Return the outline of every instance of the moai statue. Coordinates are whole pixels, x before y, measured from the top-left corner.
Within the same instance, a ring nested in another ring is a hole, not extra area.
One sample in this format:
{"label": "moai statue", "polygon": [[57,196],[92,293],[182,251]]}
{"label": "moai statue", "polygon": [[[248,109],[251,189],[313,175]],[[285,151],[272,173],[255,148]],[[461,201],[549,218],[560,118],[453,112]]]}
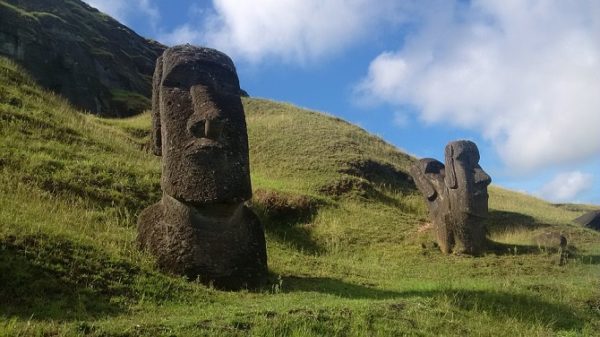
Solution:
{"label": "moai statue", "polygon": [[479,166],[480,154],[475,143],[463,140],[449,143],[445,150],[445,158],[446,168],[445,181],[448,191],[450,206],[450,222],[453,230],[456,243],[459,247],[455,250],[469,254],[476,255],[482,253],[486,243],[486,230],[485,221],[488,216],[488,196],[487,187],[491,182],[491,177]]}
{"label": "moai statue", "polygon": [[433,159],[422,159],[411,168],[411,173],[419,189],[428,200],[429,211],[436,233],[438,244],[444,253],[454,252],[478,255],[483,252],[487,240],[485,222],[488,215],[488,198],[487,187],[491,182],[490,176],[485,173],[479,164],[479,152],[474,142],[461,140],[452,142],[447,145],[445,151],[445,165]]}
{"label": "moai statue", "polygon": [[249,167],[247,132],[243,107],[239,95],[239,82],[233,62],[227,55],[212,49],[183,45],[167,49],[157,61],[153,82],[152,133],[154,153],[162,157],[162,199],[142,212],[138,220],[138,241],[140,248],[148,250],[157,257],[159,267],[165,271],[186,276],[220,288],[231,289],[260,286],[267,274],[266,247],[263,227],[254,213],[244,204],[252,195]]}
{"label": "moai statue", "polygon": [[420,160],[410,168],[410,172],[418,188],[426,199],[437,242],[442,252],[446,253],[450,253],[454,244],[454,239],[452,231],[448,226],[446,218],[449,212],[449,206],[447,189],[444,180],[444,164],[432,158],[425,158]]}

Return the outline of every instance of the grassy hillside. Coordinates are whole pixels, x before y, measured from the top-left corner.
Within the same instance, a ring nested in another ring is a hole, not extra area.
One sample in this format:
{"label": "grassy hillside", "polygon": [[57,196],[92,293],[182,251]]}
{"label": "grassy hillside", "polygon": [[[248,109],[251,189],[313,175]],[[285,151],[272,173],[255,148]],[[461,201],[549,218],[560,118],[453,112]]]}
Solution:
{"label": "grassy hillside", "polygon": [[[223,292],[157,272],[150,256],[135,249],[135,225],[138,212],[160,198],[160,160],[148,152],[149,114],[121,120],[102,119],[75,111],[64,100],[40,90],[15,64],[0,58],[0,336],[400,336],[504,336],[599,336],[600,327],[600,234],[577,226],[570,221],[590,208],[586,206],[555,206],[528,196],[492,186],[490,235],[499,245],[483,257],[443,256],[433,245],[426,223],[426,208],[405,171],[413,159],[365,131],[333,117],[266,100],[244,98],[249,131],[254,198],[252,204],[266,226],[272,284],[259,291]],[[533,245],[532,237],[550,229],[566,234],[572,246],[565,264],[557,250]]]}

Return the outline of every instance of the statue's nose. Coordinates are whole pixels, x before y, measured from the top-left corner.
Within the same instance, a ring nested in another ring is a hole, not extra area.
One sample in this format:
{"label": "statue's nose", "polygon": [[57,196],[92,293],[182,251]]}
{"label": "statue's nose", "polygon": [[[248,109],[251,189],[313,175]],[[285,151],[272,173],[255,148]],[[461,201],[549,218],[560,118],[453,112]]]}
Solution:
{"label": "statue's nose", "polygon": [[220,138],[222,130],[223,130],[223,122],[220,120],[214,119],[210,120],[210,119],[205,121],[204,128],[204,133],[205,137],[210,139],[217,140]]}
{"label": "statue's nose", "polygon": [[206,138],[217,141],[221,136],[223,128],[223,121],[219,119],[206,119],[200,118],[198,119],[192,119],[188,124],[188,130],[191,135],[197,138]]}
{"label": "statue's nose", "polygon": [[476,168],[475,171],[474,177],[475,183],[480,184],[489,185],[491,182],[491,178],[484,170],[480,168]]}
{"label": "statue's nose", "polygon": [[221,136],[223,129],[224,122],[222,117],[224,112],[214,103],[213,93],[207,86],[201,85],[195,85],[190,88],[190,94],[192,99],[193,111],[187,124],[188,133],[197,138],[207,138],[216,141],[218,141]]}

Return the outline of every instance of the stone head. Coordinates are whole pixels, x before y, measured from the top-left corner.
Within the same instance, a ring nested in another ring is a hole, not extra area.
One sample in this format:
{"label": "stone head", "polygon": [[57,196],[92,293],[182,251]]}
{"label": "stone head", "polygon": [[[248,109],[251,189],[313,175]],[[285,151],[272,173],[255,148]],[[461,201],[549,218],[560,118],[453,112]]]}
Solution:
{"label": "stone head", "polygon": [[444,217],[445,213],[449,210],[447,189],[444,182],[445,168],[443,164],[437,160],[430,158],[424,158],[413,164],[409,170],[420,192],[425,196],[432,221],[436,224],[440,225],[445,221]]}
{"label": "stone head", "polygon": [[422,193],[430,202],[438,199],[445,194],[444,175],[445,168],[443,164],[437,160],[430,158],[425,158],[420,160],[411,167],[411,174],[414,179],[417,186]]}
{"label": "stone head", "polygon": [[445,149],[445,183],[452,201],[453,209],[457,211],[476,216],[485,217],[488,211],[488,198],[487,187],[491,182],[491,177],[483,170],[479,164],[480,155],[476,144],[470,141],[462,140],[449,143]]}
{"label": "stone head", "polygon": [[220,203],[232,203],[248,200],[251,196],[247,132],[243,107],[239,96],[240,88],[234,64],[228,56],[216,50],[188,45],[182,45],[167,49],[157,61],[153,82],[153,136],[154,154],[162,156],[162,178],[161,183],[163,192],[182,202],[201,205]]}

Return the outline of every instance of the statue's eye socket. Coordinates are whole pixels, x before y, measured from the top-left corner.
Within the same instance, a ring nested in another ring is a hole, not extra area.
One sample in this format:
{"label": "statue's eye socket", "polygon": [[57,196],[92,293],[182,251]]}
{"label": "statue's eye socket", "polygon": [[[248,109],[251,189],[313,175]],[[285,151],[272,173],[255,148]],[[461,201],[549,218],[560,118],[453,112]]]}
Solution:
{"label": "statue's eye socket", "polygon": [[180,87],[182,86],[182,82],[177,78],[179,77],[175,75],[177,74],[170,74],[170,75],[163,79],[162,84],[163,86],[170,87]]}
{"label": "statue's eye socket", "polygon": [[206,125],[205,127],[205,122],[204,120],[200,120],[190,124],[188,129],[191,135],[198,138],[203,138],[206,136],[205,133]]}
{"label": "statue's eye socket", "polygon": [[473,165],[478,163],[479,159],[478,155],[474,153],[466,151],[457,155],[456,158],[457,159],[467,164],[471,164]]}

